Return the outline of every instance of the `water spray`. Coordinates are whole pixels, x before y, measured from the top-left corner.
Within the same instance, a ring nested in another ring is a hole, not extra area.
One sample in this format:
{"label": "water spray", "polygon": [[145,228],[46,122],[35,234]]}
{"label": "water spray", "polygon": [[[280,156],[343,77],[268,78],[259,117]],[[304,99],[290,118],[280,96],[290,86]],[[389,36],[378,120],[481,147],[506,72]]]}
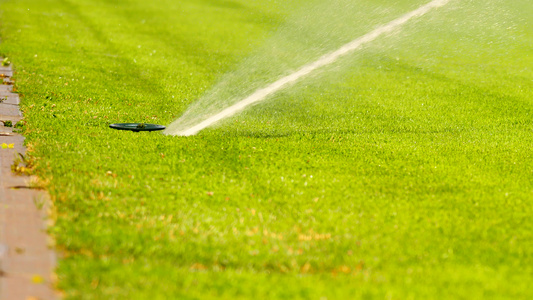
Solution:
{"label": "water spray", "polygon": [[350,53],[359,48],[363,45],[372,41],[384,34],[390,32],[404,24],[413,18],[422,16],[433,9],[446,5],[451,0],[434,0],[388,23],[383,25],[368,33],[344,45],[337,50],[327,54],[315,61],[305,65],[295,72],[276,81],[267,86],[256,91],[236,104],[232,105],[209,117],[203,121],[184,130],[180,131],[173,128],[172,124],[163,132],[168,135],[191,136],[223,119],[230,117],[243,110],[247,107],[264,99],[290,84],[295,82],[316,70],[322,67],[332,64],[340,58]]}

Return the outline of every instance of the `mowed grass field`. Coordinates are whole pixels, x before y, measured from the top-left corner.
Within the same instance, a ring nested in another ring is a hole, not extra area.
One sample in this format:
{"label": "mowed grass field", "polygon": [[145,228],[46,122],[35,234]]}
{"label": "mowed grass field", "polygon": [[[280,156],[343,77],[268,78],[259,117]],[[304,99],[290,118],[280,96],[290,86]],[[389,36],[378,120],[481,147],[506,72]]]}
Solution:
{"label": "mowed grass field", "polygon": [[[10,58],[16,71],[16,89],[21,95],[25,120],[22,129],[41,184],[49,191],[53,204],[51,232],[60,256],[57,287],[70,299],[533,299],[533,250],[533,5],[527,0],[453,1],[439,8],[368,45],[323,72],[220,124],[191,137],[175,137],[154,133],[134,133],[108,129],[110,123],[133,122],[169,124],[256,49],[263,47],[275,30],[290,22],[291,12],[308,1],[224,0],[0,0],[0,53]],[[354,38],[429,1],[411,0],[396,1],[364,0],[359,27],[354,27]]]}

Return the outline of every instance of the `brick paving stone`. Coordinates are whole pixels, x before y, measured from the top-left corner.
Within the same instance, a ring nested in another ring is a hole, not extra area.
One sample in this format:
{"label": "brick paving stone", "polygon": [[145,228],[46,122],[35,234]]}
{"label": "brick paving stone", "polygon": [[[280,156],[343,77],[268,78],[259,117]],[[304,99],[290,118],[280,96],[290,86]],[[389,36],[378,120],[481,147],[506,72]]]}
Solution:
{"label": "brick paving stone", "polygon": [[[25,300],[30,299],[49,300],[58,298],[58,293],[54,291],[54,271],[56,260],[55,252],[51,249],[49,237],[46,233],[46,210],[48,201],[47,194],[30,188],[30,178],[26,176],[17,176],[11,170],[15,157],[20,153],[25,154],[24,137],[13,132],[13,127],[4,127],[0,122],[0,143],[14,144],[14,148],[0,149],[0,300]],[[23,117],[18,108],[19,99],[18,95],[11,93],[12,85],[0,84],[0,113],[0,121],[11,120],[13,125]],[[9,81],[13,74],[10,68],[0,67],[0,75]]]}
{"label": "brick paving stone", "polygon": [[4,67],[0,69],[0,77],[12,77],[13,75],[13,71],[8,67]]}
{"label": "brick paving stone", "polygon": [[0,84],[0,93],[11,92],[12,92],[13,88],[13,86],[11,85]]}
{"label": "brick paving stone", "polygon": [[0,103],[0,115],[7,116],[21,116],[20,111],[17,105],[8,104]]}
{"label": "brick paving stone", "polygon": [[1,104],[10,105],[19,105],[19,96],[16,94],[11,93],[9,94],[4,95],[3,93],[0,93],[0,102]]}

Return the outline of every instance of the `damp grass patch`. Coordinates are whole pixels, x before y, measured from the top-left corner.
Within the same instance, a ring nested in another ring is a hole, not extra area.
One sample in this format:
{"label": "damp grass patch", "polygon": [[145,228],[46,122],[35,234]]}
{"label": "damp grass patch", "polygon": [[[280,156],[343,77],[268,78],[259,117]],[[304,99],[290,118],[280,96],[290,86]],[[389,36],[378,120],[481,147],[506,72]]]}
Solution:
{"label": "damp grass patch", "polygon": [[[52,197],[54,226],[50,230],[61,256],[57,272],[59,288],[71,299],[266,298],[277,299],[458,298],[531,298],[532,250],[532,117],[531,5],[526,1],[451,1],[449,5],[367,45],[363,50],[220,124],[191,137],[170,137],[156,132],[147,134],[109,129],[110,124],[130,122],[168,124],[180,116],[192,103],[234,71],[248,82],[270,74],[238,72],[244,62],[273,37],[281,43],[284,39],[272,32],[294,24],[290,12],[299,3],[263,1],[101,1],[3,0],[0,52],[9,57],[16,72],[15,88],[22,94],[23,128],[34,169]],[[425,3],[421,1],[371,1],[361,1],[361,21],[353,29],[358,36]],[[288,39],[303,44],[317,37],[296,32]],[[335,22],[336,31],[347,28]],[[305,59],[289,52],[297,61]]]}

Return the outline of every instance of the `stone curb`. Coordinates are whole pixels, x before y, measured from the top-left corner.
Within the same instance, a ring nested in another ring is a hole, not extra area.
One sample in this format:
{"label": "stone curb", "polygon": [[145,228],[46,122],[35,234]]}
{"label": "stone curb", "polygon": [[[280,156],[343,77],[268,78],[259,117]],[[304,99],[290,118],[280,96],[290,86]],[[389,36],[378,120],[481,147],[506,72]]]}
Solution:
{"label": "stone curb", "polygon": [[[24,137],[14,132],[12,127],[7,127],[0,123],[0,144],[13,144],[11,148],[0,148],[0,300],[25,300],[32,299],[47,300],[57,299],[58,295],[53,288],[55,275],[54,271],[56,258],[55,253],[50,246],[50,240],[46,232],[46,204],[49,203],[46,193],[31,188],[30,176],[17,176],[11,170],[16,158],[25,154]],[[0,85],[0,121],[10,121],[14,125],[23,118],[19,108],[19,95],[13,92],[12,80],[13,72],[10,67],[0,66],[0,75],[4,83]]]}

